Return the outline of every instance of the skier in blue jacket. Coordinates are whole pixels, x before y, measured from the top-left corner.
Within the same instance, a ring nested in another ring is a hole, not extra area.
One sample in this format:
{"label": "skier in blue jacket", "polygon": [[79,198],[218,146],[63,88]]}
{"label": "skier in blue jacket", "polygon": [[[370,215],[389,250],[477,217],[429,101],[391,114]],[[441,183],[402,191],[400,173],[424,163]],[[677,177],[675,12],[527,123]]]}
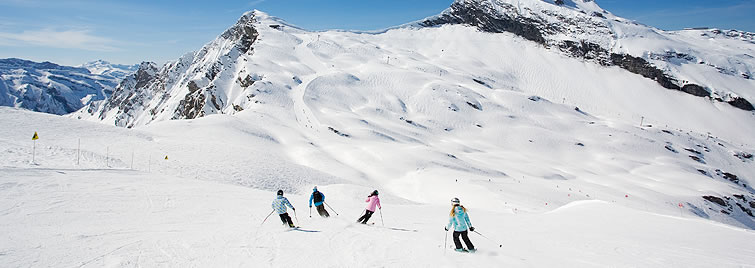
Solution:
{"label": "skier in blue jacket", "polygon": [[287,198],[283,196],[283,190],[278,190],[276,199],[274,199],[272,203],[272,207],[279,215],[284,225],[288,224],[289,227],[294,228],[295,226],[291,218],[287,212],[286,206],[290,207],[291,209],[295,211],[295,208],[291,204]]}
{"label": "skier in blue jacket", "polygon": [[324,206],[325,197],[323,193],[319,192],[316,186],[315,186],[309,200],[310,213],[311,215],[311,209],[313,202],[313,201],[319,215],[323,217],[329,217],[329,213],[327,211]]}
{"label": "skier in blue jacket", "polygon": [[[475,252],[476,250],[471,242],[468,237],[468,231],[473,231],[475,230],[470,221],[465,207],[461,206],[458,198],[452,198],[452,209],[450,213],[450,217],[449,222],[445,229],[447,232],[452,226],[454,227],[453,238],[454,244],[455,242],[456,251],[461,252]],[[464,249],[458,236],[461,236],[468,249]]]}

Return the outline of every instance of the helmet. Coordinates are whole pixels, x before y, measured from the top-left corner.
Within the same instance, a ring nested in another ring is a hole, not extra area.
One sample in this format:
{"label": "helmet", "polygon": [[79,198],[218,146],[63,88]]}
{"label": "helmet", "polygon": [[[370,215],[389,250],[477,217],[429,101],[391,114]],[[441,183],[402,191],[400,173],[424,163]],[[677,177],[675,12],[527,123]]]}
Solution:
{"label": "helmet", "polygon": [[318,190],[316,185],[313,189],[313,191],[318,191]]}
{"label": "helmet", "polygon": [[457,198],[452,198],[451,202],[453,203],[451,204],[460,204],[460,200]]}
{"label": "helmet", "polygon": [[282,190],[278,190],[277,193],[278,196],[283,196],[283,191]]}
{"label": "helmet", "polygon": [[378,190],[374,190],[372,193],[372,195],[378,195]]}

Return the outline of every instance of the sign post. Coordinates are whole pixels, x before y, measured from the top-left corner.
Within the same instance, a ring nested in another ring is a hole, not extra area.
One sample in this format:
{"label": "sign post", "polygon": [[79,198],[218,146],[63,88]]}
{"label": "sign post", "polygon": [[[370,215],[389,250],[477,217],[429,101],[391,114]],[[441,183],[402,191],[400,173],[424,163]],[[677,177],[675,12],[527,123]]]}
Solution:
{"label": "sign post", "polygon": [[39,138],[38,134],[35,130],[33,137],[32,136],[33,144],[33,156],[32,163],[35,163],[35,158],[36,142]]}

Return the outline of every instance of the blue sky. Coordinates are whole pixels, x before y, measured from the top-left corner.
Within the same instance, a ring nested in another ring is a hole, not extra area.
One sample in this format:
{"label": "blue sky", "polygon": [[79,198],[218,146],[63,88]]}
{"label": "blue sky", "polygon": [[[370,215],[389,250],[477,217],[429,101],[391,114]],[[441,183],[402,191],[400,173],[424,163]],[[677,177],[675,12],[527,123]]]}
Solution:
{"label": "blue sky", "polygon": [[[449,6],[454,0],[247,0],[213,1],[140,0],[122,1],[100,0],[0,0],[0,58],[12,57],[70,65],[76,65],[101,58],[116,63],[134,64],[146,60],[161,63],[178,58],[185,53],[196,50],[214,38],[235,22],[244,11],[258,9],[309,30],[340,29],[373,30],[401,24],[437,14]],[[732,28],[755,32],[755,0],[597,0],[599,5],[615,14],[663,29],[675,29],[704,26],[728,29]]]}

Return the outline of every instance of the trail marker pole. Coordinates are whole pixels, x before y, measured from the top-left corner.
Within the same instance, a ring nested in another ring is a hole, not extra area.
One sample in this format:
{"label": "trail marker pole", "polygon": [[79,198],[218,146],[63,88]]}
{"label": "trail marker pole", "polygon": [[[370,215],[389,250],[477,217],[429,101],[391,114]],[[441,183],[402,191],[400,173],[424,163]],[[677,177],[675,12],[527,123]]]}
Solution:
{"label": "trail marker pole", "polygon": [[81,165],[80,164],[80,144],[81,139],[79,137],[78,141],[77,152],[77,166]]}
{"label": "trail marker pole", "polygon": [[132,150],[131,163],[131,170],[135,169],[133,168],[134,158],[134,150]]}
{"label": "trail marker pole", "polygon": [[107,147],[106,150],[106,167],[110,168],[109,167],[109,147]]}
{"label": "trail marker pole", "polygon": [[33,155],[32,164],[36,163],[35,162],[35,158],[36,144],[36,140],[40,139],[39,138],[38,134],[35,130],[33,137],[32,136],[33,144]]}
{"label": "trail marker pole", "polygon": [[640,127],[642,127],[644,123],[644,116],[641,117],[641,122]]}

